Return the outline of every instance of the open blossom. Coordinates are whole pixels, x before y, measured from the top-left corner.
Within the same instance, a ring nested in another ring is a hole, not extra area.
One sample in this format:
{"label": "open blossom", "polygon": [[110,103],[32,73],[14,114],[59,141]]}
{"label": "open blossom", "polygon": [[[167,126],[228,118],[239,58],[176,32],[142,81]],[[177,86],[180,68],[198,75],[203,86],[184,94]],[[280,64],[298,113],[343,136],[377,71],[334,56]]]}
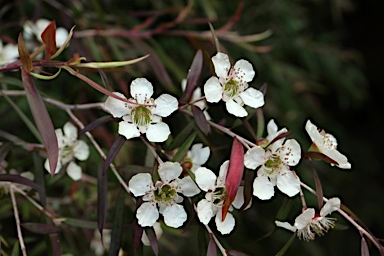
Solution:
{"label": "open blossom", "polygon": [[[74,180],[80,180],[82,173],[81,167],[75,163],[75,159],[82,161],[86,160],[89,156],[89,148],[87,144],[83,141],[77,139],[77,129],[71,122],[66,122],[63,129],[57,129],[55,130],[58,141],[59,154],[58,159],[58,163],[55,172],[55,174],[59,172],[62,166],[68,164],[66,172]],[[45,162],[44,166],[47,171],[50,172],[49,162],[48,158]]]}
{"label": "open blossom", "polygon": [[[299,193],[300,189],[300,180],[294,172],[290,170],[290,166],[294,166],[297,165],[301,157],[301,148],[297,141],[293,139],[286,140],[282,138],[271,144],[265,149],[259,146],[255,146],[247,151],[244,157],[244,164],[246,167],[254,170],[258,168],[257,175],[253,183],[253,194],[260,199],[267,200],[271,198],[274,194],[274,186],[278,186],[279,190],[291,197]],[[267,139],[271,141],[280,134],[287,131],[285,127],[279,131],[275,128],[272,122],[268,130],[269,133]]]}
{"label": "open blossom", "polygon": [[[161,117],[166,117],[173,113],[178,107],[178,102],[176,98],[168,94],[163,94],[155,100],[151,97],[153,94],[153,86],[146,78],[138,78],[133,80],[130,87],[130,91],[132,98],[128,99],[133,103],[128,103],[109,96],[105,103],[105,108],[115,117],[122,117],[123,121],[119,122],[119,133],[128,139],[140,136],[141,133],[145,133],[149,141],[154,142],[164,142],[170,134],[170,130],[168,125],[162,121]],[[122,98],[126,99],[123,94],[116,92],[114,94]]]}
{"label": "open blossom", "polygon": [[316,151],[321,153],[325,155],[336,162],[338,167],[345,169],[350,169],[351,165],[348,161],[347,157],[340,153],[337,149],[337,142],[336,138],[332,135],[327,133],[323,130],[319,131],[317,127],[309,120],[308,120],[306,124],[305,128],[313,143],[313,147],[311,147],[311,151],[313,149]]}
{"label": "open blossom", "polygon": [[129,182],[129,190],[136,196],[143,196],[142,198],[144,202],[137,210],[136,216],[138,220],[138,222],[142,227],[153,226],[159,217],[159,214],[163,214],[165,225],[176,228],[180,227],[188,218],[183,206],[178,204],[183,201],[183,197],[178,194],[180,193],[184,195],[184,196],[191,197],[199,193],[200,190],[189,176],[180,179],[178,178],[182,172],[182,166],[178,163],[166,162],[161,164],[158,170],[160,178],[154,185],[150,173],[140,173],[133,176]]}
{"label": "open blossom", "polygon": [[243,59],[238,60],[232,68],[231,66],[228,55],[220,52],[218,52],[212,59],[217,77],[212,77],[207,80],[204,86],[204,91],[207,101],[213,103],[219,102],[222,99],[226,104],[226,108],[228,112],[238,117],[244,117],[248,115],[247,111],[243,107],[244,104],[256,109],[264,105],[264,95],[259,91],[254,88],[248,88],[248,82],[252,81],[255,75],[252,65],[247,61]]}
{"label": "open blossom", "polygon": [[[197,212],[199,220],[204,224],[208,224],[212,217],[216,216],[215,221],[218,231],[222,234],[229,234],[233,229],[235,225],[235,220],[232,214],[228,212],[223,222],[222,219],[222,209],[224,201],[226,197],[225,180],[228,169],[229,161],[225,161],[220,168],[219,176],[218,177],[210,170],[204,167],[198,168],[195,173],[196,182],[201,189],[206,192],[205,198],[199,201],[197,205]],[[243,193],[244,187],[240,186],[229,210],[232,211],[232,206],[238,209],[243,205],[244,201]],[[250,208],[250,205],[246,206]]]}
{"label": "open blossom", "polygon": [[184,165],[193,172],[194,172],[200,167],[207,162],[208,159],[210,155],[210,150],[208,146],[204,147],[202,143],[197,143],[196,145],[195,143],[187,153],[183,160],[183,165]]}
{"label": "open blossom", "polygon": [[[191,104],[193,101],[193,104],[202,110],[204,115],[207,120],[211,120],[211,118],[208,112],[207,111],[207,104],[205,99],[201,99],[202,96],[200,87],[198,87],[193,91],[191,99],[190,100]],[[186,84],[187,80],[185,79],[183,79],[181,85],[182,91],[185,91],[186,87]],[[202,100],[199,100],[200,99]]]}
{"label": "open blossom", "polygon": [[19,56],[18,49],[17,45],[9,44],[3,45],[3,43],[1,39],[0,42],[0,65],[15,61],[18,57]]}
{"label": "open blossom", "polygon": [[[30,42],[34,36],[42,43],[41,35],[50,23],[52,21],[50,21],[46,19],[38,19],[34,24],[32,21],[28,21],[24,23],[23,28],[23,36],[25,40],[29,40]],[[68,30],[62,27],[57,27],[56,30],[56,45],[57,47],[61,47],[65,42],[68,38],[69,34]]]}
{"label": "open blossom", "polygon": [[339,209],[340,209],[340,198],[332,198],[324,205],[319,214],[314,212],[316,211],[312,208],[308,208],[301,213],[295,220],[295,222],[293,226],[287,222],[275,221],[275,224],[280,227],[287,229],[293,232],[297,232],[297,236],[305,241],[314,240],[316,234],[320,236],[324,235],[329,229],[334,227],[335,219],[327,217],[325,216]]}

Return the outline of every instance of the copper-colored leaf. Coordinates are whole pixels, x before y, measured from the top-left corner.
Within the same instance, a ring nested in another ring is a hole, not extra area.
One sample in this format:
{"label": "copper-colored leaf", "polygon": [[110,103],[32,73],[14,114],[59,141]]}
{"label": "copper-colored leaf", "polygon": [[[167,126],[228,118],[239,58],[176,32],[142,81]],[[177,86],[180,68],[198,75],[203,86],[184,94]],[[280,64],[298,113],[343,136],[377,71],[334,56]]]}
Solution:
{"label": "copper-colored leaf", "polygon": [[192,105],[191,104],[191,108],[194,118],[194,119],[199,129],[206,135],[209,133],[210,133],[210,127],[205,116],[203,112],[199,107]]}
{"label": "copper-colored leaf", "polygon": [[47,234],[56,233],[60,231],[60,228],[56,226],[51,224],[33,223],[22,223],[21,225],[25,228],[34,233],[39,234]]}
{"label": "copper-colored leaf", "polygon": [[115,213],[113,221],[112,229],[111,234],[111,240],[109,250],[109,256],[113,256],[118,255],[119,251],[121,247],[121,242],[122,234],[124,226],[123,227],[124,215],[124,202],[124,198],[126,193],[122,190],[120,190],[116,202]]}
{"label": "copper-colored leaf", "polygon": [[58,160],[58,143],[54,127],[51,120],[42,98],[36,88],[34,84],[31,76],[22,68],[22,78],[23,84],[26,90],[26,94],[30,109],[34,118],[37,127],[46,148],[49,162],[50,170],[51,175],[53,176],[55,172],[57,166]]}
{"label": "copper-colored leaf", "polygon": [[105,174],[109,166],[112,162],[115,157],[125,143],[126,139],[124,136],[120,135],[119,135],[111,147],[105,160],[103,165],[102,172],[104,174]]}
{"label": "copper-colored leaf", "polygon": [[244,150],[243,146],[239,140],[235,137],[234,137],[228,169],[228,170],[225,182],[226,193],[226,197],[223,204],[222,211],[222,221],[224,221],[229,208],[235,198],[242,179],[244,168]]}
{"label": "copper-colored leaf", "polygon": [[302,152],[302,158],[309,158],[317,160],[322,160],[331,164],[337,165],[338,163],[332,159],[320,152]]}
{"label": "copper-colored leaf", "polygon": [[[138,220],[135,218],[134,222],[133,226],[134,225],[133,235],[132,239],[133,251],[136,253],[139,249],[141,245],[141,239],[144,229],[138,224]],[[137,208],[139,207],[142,202],[142,200],[138,200],[137,203]]]}
{"label": "copper-colored leaf", "polygon": [[100,167],[98,171],[97,188],[97,215],[98,229],[102,239],[103,235],[103,231],[106,219],[107,199],[107,187],[108,177],[107,173],[102,172],[104,171]]}
{"label": "copper-colored leaf", "polygon": [[200,51],[199,49],[195,55],[188,73],[186,87],[184,93],[183,102],[188,103],[193,93],[197,86],[197,82],[201,73],[202,68],[203,64],[203,58],[201,50]]}
{"label": "copper-colored leaf", "polygon": [[240,209],[238,210],[242,211],[248,206],[252,198],[253,194],[253,184],[255,172],[256,171],[250,170],[246,168],[245,170],[244,187],[244,202]]}
{"label": "copper-colored leaf", "polygon": [[294,132],[290,131],[286,131],[288,132],[284,132],[275,137],[268,145],[268,146],[281,139],[289,136]]}
{"label": "copper-colored leaf", "polygon": [[20,60],[24,69],[27,73],[31,72],[33,68],[32,61],[32,60],[29,54],[28,50],[22,37],[22,35],[20,32],[18,39],[18,51],[20,59]]}
{"label": "copper-colored leaf", "polygon": [[370,254],[369,255],[369,250],[368,245],[364,237],[365,236],[362,236],[361,241],[361,255],[364,256],[369,256]]}
{"label": "copper-colored leaf", "polygon": [[315,185],[316,189],[316,193],[318,204],[318,209],[320,210],[323,206],[323,192],[321,182],[319,177],[315,168],[312,168],[314,177]]}
{"label": "copper-colored leaf", "polygon": [[208,245],[207,254],[205,255],[210,256],[215,256],[217,255],[217,251],[215,242],[213,238],[213,236],[214,235],[210,234],[210,240]]}
{"label": "copper-colored leaf", "polygon": [[158,243],[156,235],[153,227],[148,227],[150,228],[145,228],[145,231],[150,242],[151,247],[155,255],[157,256],[159,253]]}
{"label": "copper-colored leaf", "polygon": [[86,126],[79,132],[79,137],[87,132],[92,130],[110,121],[115,120],[111,115],[106,115],[104,116],[103,116],[90,123]]}
{"label": "copper-colored leaf", "polygon": [[234,250],[229,250],[227,251],[228,255],[233,256],[249,256],[249,255],[242,252],[241,252]]}
{"label": "copper-colored leaf", "polygon": [[45,59],[48,60],[53,56],[57,49],[56,46],[56,25],[55,21],[52,21],[46,28],[41,35],[41,38],[44,43],[46,46],[45,53],[46,51]]}

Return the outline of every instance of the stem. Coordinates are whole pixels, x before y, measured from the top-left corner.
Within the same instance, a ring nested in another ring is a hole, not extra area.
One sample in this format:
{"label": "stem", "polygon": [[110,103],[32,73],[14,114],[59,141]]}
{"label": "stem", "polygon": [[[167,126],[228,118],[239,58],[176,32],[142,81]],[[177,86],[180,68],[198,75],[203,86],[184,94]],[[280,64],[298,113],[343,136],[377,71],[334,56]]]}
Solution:
{"label": "stem", "polygon": [[161,166],[164,162],[162,160],[150,144],[146,139],[141,136],[140,137],[143,142],[144,142],[147,147],[151,152],[156,159]]}
{"label": "stem", "polygon": [[14,193],[13,186],[11,183],[9,186],[10,190],[11,198],[14,211],[14,215],[16,223],[18,237],[20,244],[20,246],[23,256],[25,256],[27,255],[26,250],[21,230],[19,215],[16,202]]}

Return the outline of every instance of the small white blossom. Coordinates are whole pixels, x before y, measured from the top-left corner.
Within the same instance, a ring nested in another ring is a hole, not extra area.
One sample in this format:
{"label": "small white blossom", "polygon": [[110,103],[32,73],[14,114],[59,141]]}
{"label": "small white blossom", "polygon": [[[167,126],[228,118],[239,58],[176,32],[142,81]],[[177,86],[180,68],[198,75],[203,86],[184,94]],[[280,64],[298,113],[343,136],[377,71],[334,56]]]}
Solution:
{"label": "small white blossom", "polygon": [[320,131],[309,119],[306,124],[305,128],[313,143],[315,147],[314,149],[319,152],[325,155],[336,162],[338,167],[345,169],[350,169],[351,165],[348,161],[347,157],[340,153],[337,149],[337,142],[336,138],[332,135],[327,133],[323,130]]}
{"label": "small white blossom", "polygon": [[208,159],[210,155],[210,150],[208,146],[204,147],[203,148],[203,144],[199,143],[198,144],[194,144],[188,152],[183,160],[183,165],[184,165],[193,172],[194,172],[200,167],[207,162]]}
{"label": "small white blossom", "polygon": [[[202,96],[200,87],[197,87],[193,92],[190,100],[191,104],[193,101],[193,104],[202,110],[204,115],[207,120],[211,120],[211,118],[208,112],[207,111],[207,103],[205,99],[201,99]],[[186,88],[186,84],[187,80],[185,79],[183,79],[181,85],[182,91],[184,92]],[[202,100],[199,100],[200,99]]]}
{"label": "small white blossom", "polygon": [[[77,139],[77,129],[71,122],[66,122],[63,129],[57,129],[55,130],[58,141],[59,154],[58,159],[58,163],[55,172],[55,174],[59,172],[62,166],[68,164],[66,172],[73,180],[77,180],[81,179],[82,173],[81,167],[75,163],[75,159],[82,161],[88,159],[89,155],[89,148],[87,144],[83,141]],[[49,162],[48,158],[45,162],[44,166],[47,171],[50,172]]]}
{"label": "small white blossom", "polygon": [[178,178],[182,172],[182,166],[178,163],[166,162],[161,164],[158,170],[160,180],[153,184],[151,175],[148,173],[140,173],[133,176],[129,182],[129,190],[136,196],[143,196],[142,198],[144,202],[137,210],[136,216],[138,220],[138,222],[142,227],[153,226],[159,217],[159,214],[163,214],[165,225],[176,228],[180,227],[188,218],[183,206],[178,204],[183,201],[183,197],[178,194],[180,193],[188,197],[192,197],[200,192],[200,190],[189,176],[180,179]]}
{"label": "small white blossom", "polygon": [[[254,181],[253,186],[253,194],[261,200],[269,200],[274,194],[274,186],[278,186],[279,190],[291,197],[299,193],[300,189],[300,180],[296,174],[292,171],[291,171],[289,166],[296,166],[300,160],[301,156],[301,148],[297,141],[293,139],[286,140],[282,138],[271,144],[265,149],[260,146],[255,146],[247,151],[244,157],[244,164],[246,167],[254,170],[260,167],[257,172],[257,176]],[[282,133],[287,131],[285,127],[279,131],[275,128],[276,124],[274,122],[267,125],[269,126],[267,139],[269,143],[277,136]]]}
{"label": "small white blossom", "polygon": [[1,65],[15,61],[18,57],[19,56],[18,49],[17,45],[9,44],[3,45],[3,43],[0,39],[0,65]]}
{"label": "small white blossom", "polygon": [[[38,19],[34,24],[32,21],[28,21],[24,23],[23,28],[23,36],[25,40],[30,41],[35,37],[38,41],[42,43],[41,35],[50,23],[52,21],[50,21],[46,19]],[[56,30],[56,47],[60,47],[64,44],[67,39],[69,35],[69,34],[68,30],[62,27],[57,27]]]}
{"label": "small white blossom", "polygon": [[[146,78],[138,78],[133,80],[130,87],[130,92],[133,98],[128,99],[133,103],[129,103],[116,99],[112,97],[108,97],[105,103],[105,108],[115,117],[121,118],[124,120],[119,123],[119,133],[129,139],[140,136],[141,133],[145,133],[149,141],[154,142],[164,142],[170,134],[169,126],[161,120],[161,117],[166,117],[173,113],[178,107],[178,102],[176,98],[168,94],[163,94],[155,100],[151,97],[153,94],[153,86]],[[116,92],[114,94],[122,98],[126,99],[123,94]]]}
{"label": "small white blossom", "polygon": [[305,241],[314,240],[316,234],[320,236],[324,235],[329,229],[334,227],[335,220],[334,218],[324,217],[327,215],[339,209],[340,209],[340,198],[332,198],[324,205],[319,214],[317,214],[313,208],[308,208],[301,213],[297,218],[296,216],[295,222],[293,226],[287,222],[275,221],[275,224],[280,227],[287,229],[293,232],[297,232],[297,236]]}
{"label": "small white blossom", "polygon": [[248,115],[247,111],[243,107],[244,104],[254,108],[258,108],[264,105],[264,96],[260,91],[253,88],[248,88],[248,83],[253,80],[255,73],[251,64],[247,61],[243,59],[238,60],[232,68],[231,66],[228,55],[220,52],[218,52],[212,59],[217,77],[212,77],[207,80],[204,86],[204,93],[208,102],[214,103],[218,102],[222,99],[226,104],[226,108],[228,112],[238,117],[244,117]]}
{"label": "small white blossom", "polygon": [[[156,236],[156,239],[159,240],[162,235],[163,231],[159,222],[155,222],[153,226],[154,231]],[[150,241],[145,231],[144,231],[142,235],[142,236],[141,240],[144,245],[149,246],[151,245]]]}
{"label": "small white blossom", "polygon": [[[197,212],[199,220],[204,224],[208,224],[212,217],[216,215],[215,221],[218,231],[222,234],[229,234],[233,229],[235,225],[235,220],[232,214],[228,212],[224,221],[222,221],[222,209],[224,201],[226,197],[225,180],[228,169],[229,161],[225,161],[220,168],[219,176],[218,177],[210,170],[204,167],[200,167],[195,172],[196,182],[201,189],[206,192],[205,198],[199,201],[197,205]],[[244,201],[243,193],[244,189],[241,185],[237,192],[235,199],[232,203],[232,205],[228,210],[232,211],[232,206],[239,209],[243,205]],[[251,202],[247,207],[250,207]]]}

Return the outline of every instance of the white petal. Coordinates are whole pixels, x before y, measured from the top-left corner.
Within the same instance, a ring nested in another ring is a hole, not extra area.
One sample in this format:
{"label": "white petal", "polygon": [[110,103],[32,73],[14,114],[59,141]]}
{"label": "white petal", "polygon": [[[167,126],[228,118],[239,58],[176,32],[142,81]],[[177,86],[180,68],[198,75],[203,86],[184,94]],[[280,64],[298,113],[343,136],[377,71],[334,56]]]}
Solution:
{"label": "white petal", "polygon": [[315,210],[312,208],[308,208],[295,219],[295,223],[294,226],[298,229],[302,229],[308,225],[311,222],[315,215]]}
{"label": "white petal", "polygon": [[138,196],[142,196],[149,192],[153,186],[153,184],[151,176],[149,173],[141,173],[134,175],[130,180],[128,186],[129,186],[129,190],[137,197]]}
{"label": "white petal", "polygon": [[152,85],[147,79],[143,78],[135,78],[137,79],[133,80],[130,86],[130,92],[133,98],[135,98],[138,102],[139,103],[145,103],[145,101],[150,99],[153,94],[153,87]]}
{"label": "white petal", "polygon": [[[50,172],[49,160],[47,158],[44,164],[44,168],[48,171],[49,174]],[[60,170],[62,166],[60,162],[60,158],[59,161],[58,161],[56,169],[54,174],[57,174]]]}
{"label": "white petal", "polygon": [[64,125],[63,129],[65,137],[70,141],[72,142],[76,140],[78,136],[77,129],[71,122],[66,122]]}
{"label": "white petal", "polygon": [[230,69],[231,66],[228,55],[220,52],[219,52],[214,56],[212,57],[212,61],[214,66],[216,75],[220,78],[226,78]]}
{"label": "white petal", "polygon": [[[239,186],[237,193],[233,202],[232,201],[232,206],[236,208],[236,209],[240,209],[243,206],[244,202],[244,188],[243,186]],[[251,206],[252,202],[252,199],[248,204],[245,209],[247,209]]]}
{"label": "white petal", "polygon": [[168,116],[178,109],[178,102],[176,98],[168,94],[162,94],[162,95],[158,97],[155,101],[156,109],[155,107],[154,113],[162,117],[166,117]]}
{"label": "white petal", "polygon": [[135,137],[139,137],[140,136],[140,132],[137,127],[137,126],[131,123],[129,123],[125,121],[120,121],[119,124],[118,133],[126,137],[126,139],[130,139]]}
{"label": "white petal", "polygon": [[[267,131],[268,135],[267,138],[273,136],[277,133],[278,129],[278,128],[274,120],[275,119],[272,119],[268,122],[267,127]],[[273,138],[275,137],[271,138],[271,141]]]}
{"label": "white petal", "polygon": [[72,160],[68,165],[67,169],[66,171],[69,177],[76,181],[81,179],[82,173],[81,167],[74,162]]}
{"label": "white petal", "polygon": [[192,163],[195,164],[200,165],[200,166],[207,162],[208,159],[210,155],[210,150],[208,146],[203,148],[203,144],[199,143],[194,145],[193,145],[190,152],[190,158],[192,159]]}
{"label": "white petal", "polygon": [[228,170],[229,164],[229,160],[227,160],[220,166],[219,175],[217,179],[216,185],[219,186],[221,186],[225,184],[225,182]]}
{"label": "white petal", "polygon": [[248,150],[244,156],[244,166],[248,168],[254,170],[265,162],[264,155],[265,157],[265,151],[262,147],[258,146],[256,146]]}
{"label": "white petal", "polygon": [[323,137],[320,133],[315,125],[309,120],[307,120],[305,128],[312,141],[315,145],[321,149],[323,148]]}
{"label": "white petal", "polygon": [[164,217],[164,221],[166,225],[170,227],[177,228],[183,225],[183,224],[187,219],[187,215],[185,211],[183,206],[177,204],[173,204],[165,208],[164,212],[162,213]]}
{"label": "white petal", "polygon": [[218,78],[216,77],[212,77],[208,79],[204,85],[204,93],[207,101],[212,103],[216,103],[220,101],[222,98],[223,89],[221,84],[220,83]]}
{"label": "white petal", "polygon": [[160,165],[158,172],[161,180],[164,182],[168,183],[178,178],[182,172],[182,168],[179,162],[169,162],[169,161]]}
{"label": "white petal", "polygon": [[152,226],[153,226],[156,221],[159,217],[159,213],[155,203],[149,202],[144,202],[137,210],[136,217],[137,217],[139,225],[143,227]]}
{"label": "white petal", "polygon": [[323,207],[320,212],[320,216],[325,216],[331,213],[340,209],[340,205],[341,203],[339,198],[332,198],[328,200],[328,201]]}
{"label": "white petal", "polygon": [[62,27],[60,27],[56,29],[56,45],[57,47],[61,47],[65,42],[67,39],[69,35],[68,30]]}
{"label": "white petal", "polygon": [[232,214],[228,212],[224,221],[222,221],[222,212],[220,208],[217,213],[215,218],[215,222],[217,227],[217,230],[222,234],[229,234],[233,229],[235,225],[235,220]]}
{"label": "white petal", "polygon": [[205,225],[209,223],[210,220],[214,214],[213,212],[212,203],[205,199],[203,199],[199,201],[197,205],[197,211],[198,217],[201,223],[205,224]]}
{"label": "white petal", "polygon": [[286,171],[282,171],[278,174],[277,178],[277,182],[276,184],[280,191],[291,197],[294,196],[299,193],[300,189],[300,180],[292,171],[288,170]]}
{"label": "white petal", "polygon": [[254,88],[249,88],[239,94],[245,105],[247,105],[253,108],[258,108],[264,105],[264,95],[259,91]]}
{"label": "white petal", "polygon": [[242,59],[241,59],[237,61],[234,66],[234,70],[238,71],[239,73],[239,70],[242,74],[241,80],[248,82],[252,81],[255,75],[255,72],[253,68],[251,63],[246,60]]}
{"label": "white petal", "polygon": [[226,102],[226,108],[229,113],[234,115],[238,117],[244,117],[248,115],[247,111],[241,106],[233,100],[231,99]]}
{"label": "white petal", "polygon": [[79,160],[83,161],[87,159],[88,159],[89,155],[89,148],[87,144],[84,141],[78,140],[75,144],[73,148],[74,153],[74,157],[78,159]]}
{"label": "white petal", "polygon": [[196,184],[192,179],[190,176],[187,176],[180,180],[179,185],[181,189],[182,194],[183,194],[188,197],[191,197],[199,193],[200,191],[200,190]]}
{"label": "white petal", "polygon": [[289,230],[293,232],[294,232],[298,229],[294,226],[293,226],[287,222],[281,222],[276,220],[275,222],[276,226],[284,228]]}
{"label": "white petal", "polygon": [[256,177],[253,183],[253,195],[254,195],[260,199],[263,200],[269,200],[274,194],[274,186],[268,178],[269,177],[262,175],[264,176],[260,176]]}
{"label": "white petal", "polygon": [[197,184],[201,189],[205,191],[214,190],[215,186],[215,183],[217,178],[215,174],[210,170],[204,167],[199,167],[195,172],[195,180]]}
{"label": "white petal", "polygon": [[296,140],[292,139],[290,139],[285,142],[283,147],[281,147],[278,151],[278,153],[280,157],[284,162],[290,166],[294,166],[297,165],[301,158],[301,148],[299,144]]}
{"label": "white petal", "polygon": [[147,129],[146,134],[147,139],[152,142],[162,142],[166,141],[171,132],[170,131],[169,127],[166,123],[162,122],[158,122],[160,123],[152,124],[148,125]]}
{"label": "white petal", "polygon": [[332,150],[332,149],[330,150],[323,150],[325,151],[321,152],[336,162],[338,167],[344,169],[349,169],[351,168],[351,164],[348,161],[347,157],[338,151],[336,150]]}
{"label": "white petal", "polygon": [[17,59],[19,55],[18,50],[18,49],[17,45],[15,45],[8,43],[7,46],[6,44],[2,50],[0,48],[0,51],[3,55],[3,60],[4,60],[9,62]]}
{"label": "white petal", "polygon": [[[106,101],[104,105],[105,109],[112,114],[113,117],[115,117],[119,118],[130,113],[130,111],[127,103],[117,99],[109,96]],[[126,97],[122,94],[118,92],[113,92],[113,93],[121,98],[126,99]]]}

